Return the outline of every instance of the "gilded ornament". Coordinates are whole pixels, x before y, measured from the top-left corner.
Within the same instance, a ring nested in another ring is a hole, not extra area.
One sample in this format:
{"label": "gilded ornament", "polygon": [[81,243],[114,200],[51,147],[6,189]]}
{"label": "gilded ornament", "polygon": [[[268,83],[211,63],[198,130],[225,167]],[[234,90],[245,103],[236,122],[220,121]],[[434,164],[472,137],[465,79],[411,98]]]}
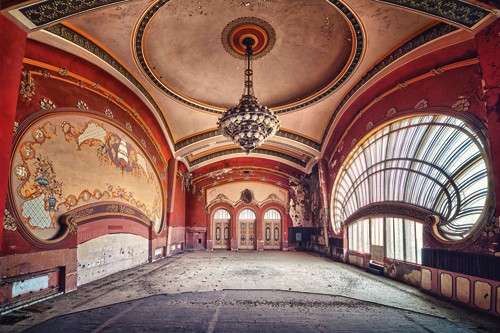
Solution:
{"label": "gilded ornament", "polygon": [[440,75],[440,74],[444,73],[445,70],[443,68],[439,67],[440,68],[434,69],[431,70],[431,74],[434,76]]}
{"label": "gilded ornament", "polygon": [[78,100],[77,105],[76,105],[78,109],[88,110],[89,108],[85,102],[81,100]]}
{"label": "gilded ornament", "polygon": [[14,124],[13,132],[13,136],[14,136],[16,135],[19,128],[19,123],[15,121]]}
{"label": "gilded ornament", "polygon": [[113,118],[113,112],[109,109],[105,109],[104,114],[109,118]]}
{"label": "gilded ornament", "polygon": [[373,122],[370,121],[370,123],[369,121],[366,127],[366,131],[370,131],[372,129],[374,125],[373,126]]}
{"label": "gilded ornament", "polygon": [[58,74],[60,74],[62,76],[66,76],[70,73],[69,72],[66,68],[60,68],[58,72]]}
{"label": "gilded ornament", "polygon": [[17,230],[17,226],[16,221],[12,216],[10,212],[6,209],[4,211],[4,221],[3,226],[5,230],[10,231],[15,231]]}
{"label": "gilded ornament", "polygon": [[56,106],[51,100],[44,98],[40,101],[40,106],[41,110],[50,110],[56,108]]}
{"label": "gilded ornament", "polygon": [[453,104],[452,108],[457,111],[465,112],[469,110],[469,106],[470,106],[469,100],[465,97],[464,96],[460,96],[458,101],[457,102]]}
{"label": "gilded ornament", "polygon": [[23,98],[29,101],[31,100],[31,99],[35,94],[35,82],[31,75],[30,71],[26,70],[22,70],[23,79],[20,84],[20,93]]}
{"label": "gilded ornament", "polygon": [[41,70],[40,73],[43,77],[48,78],[52,77],[51,76],[51,73],[47,71],[43,70]]}
{"label": "gilded ornament", "polygon": [[17,165],[15,169],[15,173],[17,177],[20,181],[25,181],[29,179],[30,175],[30,173],[28,169],[23,165]]}
{"label": "gilded ornament", "polygon": [[428,101],[424,99],[420,100],[415,106],[414,109],[422,109],[427,108],[428,104]]}
{"label": "gilded ornament", "polygon": [[392,109],[389,109],[387,113],[387,117],[391,117],[395,115],[397,111],[396,110],[395,108],[390,108]]}
{"label": "gilded ornament", "polygon": [[240,200],[244,203],[246,204],[250,204],[254,199],[254,194],[251,190],[247,189],[246,189],[241,192]]}

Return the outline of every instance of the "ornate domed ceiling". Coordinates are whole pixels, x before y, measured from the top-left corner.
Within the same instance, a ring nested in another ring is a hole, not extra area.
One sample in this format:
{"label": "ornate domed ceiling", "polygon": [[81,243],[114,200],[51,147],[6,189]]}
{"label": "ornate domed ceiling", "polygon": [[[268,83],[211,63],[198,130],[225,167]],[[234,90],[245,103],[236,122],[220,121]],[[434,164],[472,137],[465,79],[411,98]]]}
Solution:
{"label": "ornate domed ceiling", "polygon": [[[359,27],[357,20],[351,14],[352,22],[348,21],[336,6],[327,1],[321,0],[312,1],[308,0],[294,1],[292,9],[287,1],[270,1],[264,6],[258,6],[252,11],[236,2],[227,5],[227,1],[219,0],[199,5],[194,13],[188,9],[199,2],[197,1],[187,5],[183,2],[171,1],[160,7],[152,6],[140,21],[135,32],[137,60],[144,72],[159,89],[192,107],[201,106],[199,110],[216,111],[230,107],[238,101],[243,89],[243,61],[228,53],[231,35],[226,27],[236,21],[236,27],[252,25],[262,26],[262,42],[275,44],[262,58],[257,51],[254,66],[255,92],[261,103],[280,111],[290,104],[303,104],[325,90],[341,79],[351,64],[354,68],[356,37],[353,26]],[[266,37],[266,30],[272,30],[272,34]],[[321,14],[322,20],[314,19]],[[281,13],[277,20],[275,13]],[[356,43],[362,43],[361,37]]]}
{"label": "ornate domed ceiling", "polygon": [[259,48],[254,61],[254,90],[259,102],[272,108],[281,121],[281,129],[276,136],[254,151],[250,156],[280,161],[303,171],[309,171],[321,156],[327,140],[336,129],[338,120],[356,96],[383,78],[388,72],[440,47],[440,44],[474,38],[470,32],[493,17],[491,7],[480,1],[437,1],[411,2],[399,0],[210,0],[62,1],[49,0],[45,1],[10,1],[4,13],[27,29],[29,38],[57,47],[92,62],[120,80],[143,100],[162,125],[174,155],[185,163],[191,170],[223,159],[244,156],[244,152],[222,136],[215,126],[224,109],[236,105],[243,91],[244,77],[244,63],[240,56],[242,36],[253,35]]}

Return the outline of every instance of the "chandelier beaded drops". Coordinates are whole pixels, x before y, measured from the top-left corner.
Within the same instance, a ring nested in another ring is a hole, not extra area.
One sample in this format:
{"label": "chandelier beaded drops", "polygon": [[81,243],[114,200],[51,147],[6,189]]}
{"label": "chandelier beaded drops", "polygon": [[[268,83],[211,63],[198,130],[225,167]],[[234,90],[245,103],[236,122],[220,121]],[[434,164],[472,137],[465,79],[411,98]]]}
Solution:
{"label": "chandelier beaded drops", "polygon": [[276,133],[280,127],[280,121],[267,106],[263,106],[258,102],[253,90],[253,76],[252,63],[253,47],[255,43],[253,38],[247,37],[242,40],[242,44],[246,46],[245,55],[246,59],[245,80],[244,92],[239,102],[239,104],[227,110],[219,119],[217,125],[220,130],[222,135],[230,139],[244,150],[248,154]]}

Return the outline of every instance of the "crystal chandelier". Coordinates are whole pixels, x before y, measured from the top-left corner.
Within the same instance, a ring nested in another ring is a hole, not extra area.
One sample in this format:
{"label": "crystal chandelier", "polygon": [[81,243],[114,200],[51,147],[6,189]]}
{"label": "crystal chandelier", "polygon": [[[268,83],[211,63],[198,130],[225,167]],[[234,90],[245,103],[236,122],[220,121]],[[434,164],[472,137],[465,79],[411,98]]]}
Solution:
{"label": "crystal chandelier", "polygon": [[280,129],[280,122],[271,110],[259,103],[254,95],[253,88],[253,79],[252,81],[253,72],[251,64],[251,59],[253,52],[252,48],[255,42],[253,38],[245,37],[242,42],[246,47],[245,55],[246,59],[245,80],[244,92],[239,102],[239,104],[225,111],[218,121],[218,126],[222,135],[230,139],[244,150],[248,154],[253,150],[275,134]]}

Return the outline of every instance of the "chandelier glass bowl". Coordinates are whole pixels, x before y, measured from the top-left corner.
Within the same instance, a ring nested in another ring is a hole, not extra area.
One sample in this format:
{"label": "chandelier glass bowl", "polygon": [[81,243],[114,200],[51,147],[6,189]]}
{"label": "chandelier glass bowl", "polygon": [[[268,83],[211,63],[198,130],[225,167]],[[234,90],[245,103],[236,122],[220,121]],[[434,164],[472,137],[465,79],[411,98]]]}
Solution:
{"label": "chandelier glass bowl", "polygon": [[244,92],[239,102],[239,104],[225,111],[218,121],[218,126],[222,135],[230,139],[244,150],[248,154],[276,133],[280,127],[280,121],[267,106],[262,106],[254,95],[253,88],[253,73],[251,59],[253,52],[252,48],[255,43],[254,39],[250,37],[246,37],[241,41],[246,47],[246,58],[245,83]]}

